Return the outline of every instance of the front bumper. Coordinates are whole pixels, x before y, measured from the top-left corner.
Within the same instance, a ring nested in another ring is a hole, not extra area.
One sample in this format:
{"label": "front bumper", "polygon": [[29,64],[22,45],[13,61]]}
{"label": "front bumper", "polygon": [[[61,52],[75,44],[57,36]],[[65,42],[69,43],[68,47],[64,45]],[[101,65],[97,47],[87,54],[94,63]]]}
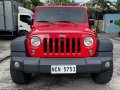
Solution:
{"label": "front bumper", "polygon": [[[112,59],[114,58],[110,57],[100,57],[84,58],[40,58],[24,57],[12,57],[11,60],[12,58],[11,62],[11,66],[12,64],[14,68],[28,73],[51,73],[51,65],[76,65],[76,73],[95,73],[103,71],[109,69],[111,67],[112,67],[113,64]],[[105,63],[107,62],[111,62],[110,63],[111,66],[109,68],[105,67]],[[19,67],[15,67],[15,62],[18,62],[19,63]]]}

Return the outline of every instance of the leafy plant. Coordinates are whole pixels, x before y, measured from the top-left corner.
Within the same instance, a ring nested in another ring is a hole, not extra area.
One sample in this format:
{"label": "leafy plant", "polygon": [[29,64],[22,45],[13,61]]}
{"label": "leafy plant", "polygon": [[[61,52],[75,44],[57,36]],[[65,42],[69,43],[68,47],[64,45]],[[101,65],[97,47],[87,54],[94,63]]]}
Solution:
{"label": "leafy plant", "polygon": [[120,19],[116,20],[115,21],[115,25],[116,25],[120,26]]}
{"label": "leafy plant", "polygon": [[93,6],[97,5],[99,7],[95,8],[97,9],[97,11],[101,12],[105,10],[109,10],[110,9],[110,5],[112,5],[112,3],[108,0],[93,0]]}
{"label": "leafy plant", "polygon": [[73,4],[74,6],[75,2],[74,0],[46,0],[46,3],[51,4],[62,5],[67,4],[70,5],[68,4]]}
{"label": "leafy plant", "polygon": [[22,4],[23,4],[24,7],[29,9],[33,9],[35,7],[39,5],[43,5],[42,1],[41,3],[40,0],[14,0],[16,1]]}
{"label": "leafy plant", "polygon": [[120,0],[117,0],[116,7],[117,10],[120,11]]}
{"label": "leafy plant", "polygon": [[100,33],[100,29],[98,24],[96,27],[96,28],[95,32],[98,33]]}

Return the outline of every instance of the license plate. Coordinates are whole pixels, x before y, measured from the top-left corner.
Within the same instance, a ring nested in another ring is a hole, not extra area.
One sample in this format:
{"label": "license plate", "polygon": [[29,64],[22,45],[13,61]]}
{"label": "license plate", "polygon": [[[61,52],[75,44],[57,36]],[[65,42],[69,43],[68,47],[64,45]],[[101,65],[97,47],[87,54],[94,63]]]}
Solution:
{"label": "license plate", "polygon": [[52,65],[51,68],[51,74],[65,74],[76,73],[76,65]]}

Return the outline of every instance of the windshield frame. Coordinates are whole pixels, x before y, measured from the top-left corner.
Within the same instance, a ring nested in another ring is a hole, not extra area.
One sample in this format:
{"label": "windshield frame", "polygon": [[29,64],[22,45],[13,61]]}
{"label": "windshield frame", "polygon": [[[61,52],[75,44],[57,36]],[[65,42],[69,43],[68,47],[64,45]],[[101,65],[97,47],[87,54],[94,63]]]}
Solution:
{"label": "windshield frame", "polygon": [[42,8],[83,8],[85,12],[85,16],[86,14],[85,18],[86,16],[86,22],[84,23],[85,22],[80,22],[78,23],[83,23],[88,25],[89,21],[88,23],[88,16],[87,12],[86,7],[82,6],[37,6],[35,10],[35,14],[34,23],[38,24],[37,23],[36,21],[37,15],[37,9]]}

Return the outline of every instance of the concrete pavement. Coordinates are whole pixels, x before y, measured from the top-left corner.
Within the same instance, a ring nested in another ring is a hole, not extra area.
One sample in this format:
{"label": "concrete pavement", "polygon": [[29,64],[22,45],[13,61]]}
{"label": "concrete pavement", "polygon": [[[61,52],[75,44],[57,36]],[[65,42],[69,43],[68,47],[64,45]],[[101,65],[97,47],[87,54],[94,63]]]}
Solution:
{"label": "concrete pavement", "polygon": [[2,53],[0,53],[0,61],[1,61],[9,57],[10,57],[10,50],[1,50]]}
{"label": "concrete pavement", "polygon": [[5,59],[10,56],[10,46],[11,40],[2,38],[0,36],[0,61],[4,60]]}

